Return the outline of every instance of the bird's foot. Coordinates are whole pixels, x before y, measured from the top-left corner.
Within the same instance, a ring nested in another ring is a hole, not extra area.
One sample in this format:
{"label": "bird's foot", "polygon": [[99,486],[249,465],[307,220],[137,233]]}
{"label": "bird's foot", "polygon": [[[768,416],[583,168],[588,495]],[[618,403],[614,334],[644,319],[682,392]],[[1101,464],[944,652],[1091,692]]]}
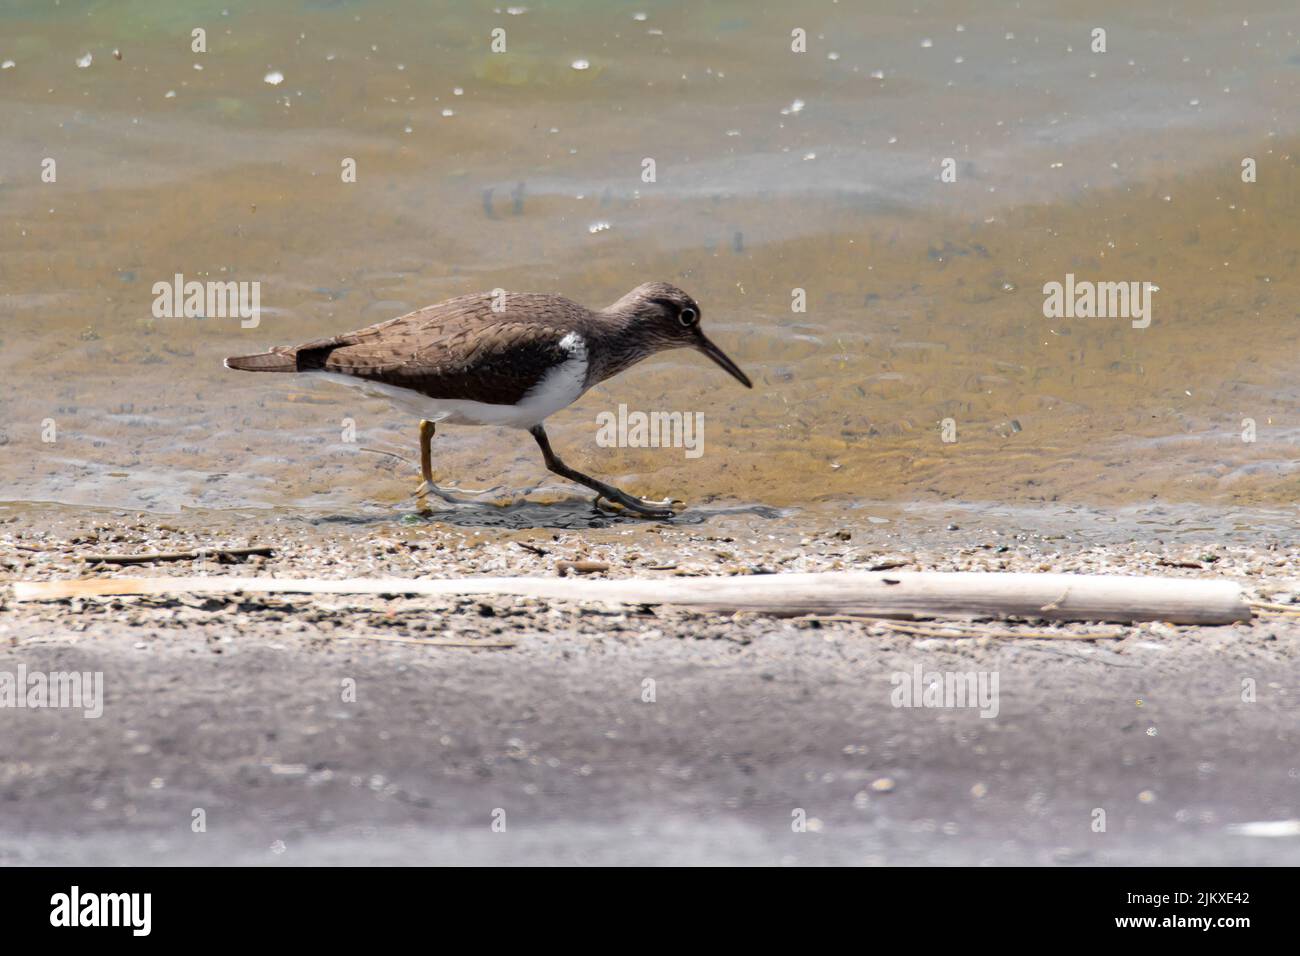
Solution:
{"label": "bird's foot", "polygon": [[484,489],[475,489],[456,487],[455,491],[469,496],[477,502],[502,506],[508,505],[514,502],[516,497],[513,491],[502,484]]}
{"label": "bird's foot", "polygon": [[642,517],[665,519],[674,517],[685,508],[684,502],[674,499],[667,499],[659,501],[644,499],[627,494],[616,489],[611,488],[598,494],[594,502],[599,507],[602,501],[617,505],[630,512]]}
{"label": "bird's foot", "polygon": [[417,500],[423,501],[431,494],[449,503],[461,503],[446,490],[427,480],[422,480],[418,486],[414,490],[413,495]]}
{"label": "bird's foot", "polygon": [[504,508],[514,504],[517,497],[502,485],[484,489],[473,489],[457,487],[451,488],[444,488],[425,480],[414,489],[413,496],[421,506],[427,505],[427,496],[433,495],[450,504],[473,506],[494,506]]}

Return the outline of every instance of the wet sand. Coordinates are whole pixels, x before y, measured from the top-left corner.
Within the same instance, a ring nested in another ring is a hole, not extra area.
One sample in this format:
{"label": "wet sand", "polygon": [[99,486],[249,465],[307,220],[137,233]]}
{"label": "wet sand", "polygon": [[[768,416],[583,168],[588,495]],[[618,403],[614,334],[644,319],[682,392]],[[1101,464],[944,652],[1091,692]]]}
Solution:
{"label": "wet sand", "polygon": [[[334,386],[227,372],[221,358],[361,327],[457,294],[494,289],[555,291],[597,308],[651,277],[679,283],[703,305],[705,328],[756,380],[747,393],[699,356],[673,352],[637,366],[553,418],[554,441],[573,464],[655,495],[765,507],[961,501],[1118,507],[1156,500],[1222,505],[1294,506],[1299,429],[1293,356],[1300,350],[1295,253],[1300,191],[1291,115],[1300,73],[1288,60],[1288,9],[1264,3],[1244,18],[1204,4],[1155,21],[1117,4],[1112,54],[1084,54],[1072,19],[1019,13],[1006,24],[965,24],[956,9],[880,11],[863,30],[826,23],[813,60],[760,53],[789,27],[780,8],[749,4],[678,13],[504,16],[520,37],[510,56],[491,56],[468,42],[495,17],[445,10],[436,62],[392,19],[349,8],[235,10],[214,28],[210,53],[186,55],[187,17],[180,9],[130,44],[99,18],[15,18],[12,69],[0,72],[0,110],[14,141],[0,161],[6,221],[0,231],[0,499],[175,513],[188,508],[353,509],[365,501],[397,508],[409,477],[363,447],[414,457],[416,421]],[[528,437],[494,430],[448,429],[435,449],[442,480],[470,487],[526,488],[543,474]],[[191,279],[261,282],[263,313],[255,329],[231,319],[154,318],[152,285],[180,273]],[[1149,328],[1122,319],[1045,319],[1042,287],[1067,276],[1156,284]],[[696,460],[676,448],[598,448],[596,416],[619,407],[704,414],[706,451]],[[87,70],[56,54],[67,46],[96,52]],[[55,184],[33,175],[50,152],[62,163]],[[939,161],[954,154],[957,182],[939,181]],[[358,161],[357,182],[341,182],[340,156]],[[656,183],[640,181],[646,154],[660,162]],[[1257,162],[1257,181],[1242,182],[1241,158]],[[262,81],[270,63],[287,77],[276,87]],[[792,289],[805,290],[806,312],[792,312]]]}

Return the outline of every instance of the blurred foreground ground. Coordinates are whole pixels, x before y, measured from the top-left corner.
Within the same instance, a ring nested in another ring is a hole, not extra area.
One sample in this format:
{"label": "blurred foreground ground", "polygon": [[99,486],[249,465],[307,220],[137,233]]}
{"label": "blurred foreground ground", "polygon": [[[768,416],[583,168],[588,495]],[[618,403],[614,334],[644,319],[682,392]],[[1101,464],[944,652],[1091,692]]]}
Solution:
{"label": "blurred foreground ground", "polygon": [[[1246,836],[1238,825],[1300,818],[1300,767],[1295,704],[1300,615],[1220,628],[1131,627],[1120,641],[945,639],[900,635],[870,623],[767,619],[503,599],[430,600],[254,596],[13,604],[0,608],[0,669],[103,671],[106,703],[98,720],[70,710],[1,710],[6,758],[0,773],[0,863],[223,863],[305,864],[420,863],[1295,864],[1300,836]],[[879,567],[1054,570],[1234,577],[1254,595],[1288,602],[1300,586],[1300,554],[1281,545],[1093,544],[1076,536],[935,523],[900,533],[878,526],[813,533],[801,539],[746,537],[749,518],[723,517],[628,538],[622,525],[587,531],[477,531],[440,523],[267,526],[249,536],[233,518],[171,523],[102,513],[0,523],[5,580],[112,574],[427,575],[554,572],[555,561],[583,557],[610,563],[609,575],[660,575]],[[923,671],[985,672],[999,677],[999,712],[892,707],[890,675]],[[127,570],[86,569],[77,554],[174,550],[213,544],[273,544],[276,556],[240,565],[187,562]],[[382,643],[359,637],[449,638],[515,642],[497,650]],[[1106,833],[1092,832],[1096,808],[1106,811]],[[1254,680],[1256,701],[1242,701],[1243,678]],[[196,808],[206,816],[206,833],[190,829]],[[791,829],[802,810],[807,832]]]}

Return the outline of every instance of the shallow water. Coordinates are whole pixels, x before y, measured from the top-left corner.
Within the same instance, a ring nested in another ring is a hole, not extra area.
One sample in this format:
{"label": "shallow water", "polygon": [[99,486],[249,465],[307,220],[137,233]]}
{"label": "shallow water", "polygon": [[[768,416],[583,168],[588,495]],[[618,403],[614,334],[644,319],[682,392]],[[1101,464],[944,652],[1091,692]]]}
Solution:
{"label": "shallow water", "polygon": [[[222,357],[352,329],[461,293],[490,289],[558,291],[595,308],[652,277],[680,284],[703,304],[705,328],[755,379],[748,393],[697,354],[666,353],[605,384],[550,421],[554,445],[572,464],[644,494],[745,507],[860,509],[960,502],[1129,509],[1157,502],[1293,511],[1297,494],[1300,204],[1300,15],[1289,1],[1236,5],[1032,4],[834,4],[792,14],[787,4],[556,3],[513,13],[453,4],[345,2],[23,3],[0,10],[0,190],[0,500],[153,510],[264,508],[320,515],[398,513],[415,480],[416,422],[337,385],[224,371]],[[447,427],[435,444],[439,473],[452,485],[522,490],[545,479],[538,453],[524,433]],[[175,276],[259,282],[262,310],[256,329],[231,318],[154,318],[152,285]],[[1042,287],[1071,273],[1081,280],[1154,283],[1149,327],[1121,318],[1045,319]],[[595,416],[618,407],[704,413],[704,454],[690,459],[681,448],[600,448]],[[808,53],[789,53],[792,26],[808,30]],[[1092,53],[1090,31],[1105,26],[1108,52]],[[191,52],[191,29],[207,29],[207,53]],[[488,50],[495,27],[506,29],[507,53]],[[1256,160],[1257,182],[1241,181],[1244,157]],[[41,182],[43,159],[56,160],[56,182]],[[342,182],[343,160],[356,160],[357,182]],[[806,312],[792,312],[792,289],[806,291]],[[643,159],[656,160],[656,182],[642,182]],[[943,159],[953,158],[956,182],[940,181]]]}

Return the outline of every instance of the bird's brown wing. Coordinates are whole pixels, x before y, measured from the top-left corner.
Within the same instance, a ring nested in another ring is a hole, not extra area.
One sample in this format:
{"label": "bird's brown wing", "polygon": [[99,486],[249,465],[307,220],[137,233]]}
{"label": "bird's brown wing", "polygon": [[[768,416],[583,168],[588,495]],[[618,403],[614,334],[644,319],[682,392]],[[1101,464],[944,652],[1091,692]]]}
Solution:
{"label": "bird's brown wing", "polygon": [[413,390],[433,398],[467,399],[490,404],[516,404],[551,367],[570,357],[559,342],[574,329],[586,310],[557,296],[517,294],[508,296],[503,311],[493,312],[489,295],[464,296],[342,336],[303,344],[295,350],[298,370],[335,372]]}

